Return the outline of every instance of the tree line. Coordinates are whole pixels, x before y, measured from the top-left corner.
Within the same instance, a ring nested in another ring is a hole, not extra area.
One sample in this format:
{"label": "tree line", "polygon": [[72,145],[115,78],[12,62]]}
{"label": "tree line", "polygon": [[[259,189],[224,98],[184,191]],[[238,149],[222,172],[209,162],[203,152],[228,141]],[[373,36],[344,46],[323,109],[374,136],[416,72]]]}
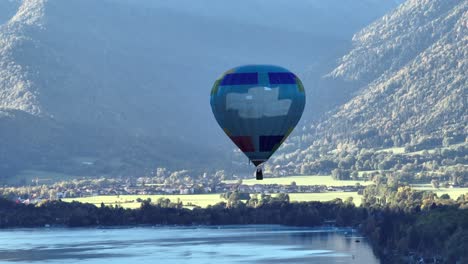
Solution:
{"label": "tree line", "polygon": [[62,226],[72,227],[95,226],[169,225],[213,225],[274,224],[298,226],[318,226],[332,223],[337,226],[355,227],[368,237],[372,244],[376,253],[383,259],[392,262],[401,261],[404,256],[416,256],[439,259],[451,263],[468,261],[468,203],[468,194],[452,199],[444,195],[440,197],[431,192],[414,190],[397,182],[387,180],[368,187],[364,190],[364,199],[361,207],[356,207],[350,198],[346,200],[337,199],[327,202],[291,202],[287,193],[276,196],[264,195],[250,195],[247,201],[245,195],[234,192],[225,195],[227,200],[206,208],[196,207],[192,209],[185,208],[181,201],[171,201],[166,198],[161,198],[156,201],[141,200],[141,207],[137,209],[127,209],[117,206],[98,206],[76,202],[48,201],[38,205],[19,204],[0,197],[0,228],[23,227]]}

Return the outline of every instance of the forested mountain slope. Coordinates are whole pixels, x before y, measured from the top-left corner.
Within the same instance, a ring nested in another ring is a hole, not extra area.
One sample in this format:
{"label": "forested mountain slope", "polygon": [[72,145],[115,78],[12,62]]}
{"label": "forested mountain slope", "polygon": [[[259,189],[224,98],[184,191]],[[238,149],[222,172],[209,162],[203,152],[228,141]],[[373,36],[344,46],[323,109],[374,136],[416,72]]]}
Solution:
{"label": "forested mountain slope", "polygon": [[338,146],[342,148],[374,148],[423,145],[441,146],[444,138],[454,143],[464,142],[468,131],[468,111],[467,105],[468,83],[467,79],[468,65],[468,1],[448,0],[410,0],[353,36],[354,47],[340,62],[339,66],[326,77],[330,79],[341,79],[360,84],[364,83],[352,99],[338,108],[320,121],[304,128],[304,133],[292,140],[286,148],[286,161],[300,162],[309,154],[321,148],[334,149]]}
{"label": "forested mountain slope", "polygon": [[[211,113],[208,98],[213,81],[225,70],[238,65],[253,63],[267,63],[283,65],[303,76],[311,94],[323,94],[314,83],[349,46],[349,36],[359,28],[395,5],[394,1],[366,1],[363,13],[353,15],[354,1],[344,4],[339,1],[322,2],[311,5],[309,1],[299,1],[293,10],[305,10],[322,16],[300,17],[294,21],[310,20],[306,31],[291,24],[266,23],[270,19],[252,12],[250,0],[238,3],[245,10],[232,17],[231,10],[220,10],[214,15],[205,12],[210,2],[198,2],[195,9],[186,8],[190,3],[164,5],[164,1],[90,0],[16,0],[0,2],[0,136],[0,177],[11,177],[21,170],[30,169],[64,172],[83,175],[137,175],[160,166],[178,169],[197,167],[201,170],[220,168],[231,162],[230,155],[233,146],[218,127]],[[281,14],[281,21],[289,21],[288,17],[297,17],[294,12],[281,12],[285,4],[259,2],[264,8],[262,14]],[[313,102],[306,114],[319,116],[320,112]],[[336,14],[349,14],[345,24]],[[335,98],[330,96],[330,106]],[[318,97],[317,102],[326,101]]]}
{"label": "forested mountain slope", "polygon": [[468,112],[467,103],[468,81],[468,1],[444,1],[408,1],[397,10],[355,35],[354,39],[356,47],[343,60],[341,64],[332,74],[343,78],[373,80],[354,98],[343,106],[327,123],[332,131],[345,134],[365,135],[369,133],[374,133],[392,141],[384,144],[399,145],[409,141],[408,136],[428,135],[439,136],[449,133],[467,134]]}

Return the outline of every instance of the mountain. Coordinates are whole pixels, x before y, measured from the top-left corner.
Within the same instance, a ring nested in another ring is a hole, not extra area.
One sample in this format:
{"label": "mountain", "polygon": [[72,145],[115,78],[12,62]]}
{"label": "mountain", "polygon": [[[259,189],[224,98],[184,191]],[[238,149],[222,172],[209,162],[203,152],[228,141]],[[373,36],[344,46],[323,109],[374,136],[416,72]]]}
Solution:
{"label": "mountain", "polygon": [[[330,70],[334,60],[343,54],[350,44],[348,37],[355,31],[395,5],[394,1],[365,1],[365,7],[352,1],[298,1],[289,12],[283,12],[286,7],[285,2],[247,1],[236,2],[237,14],[212,1],[191,2],[187,1],[69,0],[17,0],[0,2],[0,74],[0,178],[12,177],[22,170],[58,171],[75,175],[140,175],[159,166],[177,169],[188,168],[206,170],[230,166],[232,146],[214,120],[208,102],[209,94],[213,81],[225,70],[238,65],[253,63],[267,63],[283,65],[303,76],[310,93],[319,95],[327,92],[315,84],[318,77]],[[324,111],[314,107],[322,98],[312,96],[308,116],[318,116]],[[363,8],[363,13],[350,12],[356,7]],[[207,12],[209,6],[215,8],[216,12]],[[344,22],[339,16],[345,15],[349,18]]]}
{"label": "mountain", "polygon": [[416,145],[429,142],[440,145],[444,137],[455,138],[459,143],[466,140],[468,126],[467,99],[468,45],[468,2],[452,0],[408,0],[396,9],[354,35],[353,40],[353,49],[341,59],[337,68],[325,77],[332,80],[340,79],[356,86],[353,98],[317,122],[306,128],[303,135],[291,141],[291,149],[299,148],[303,149],[289,154],[289,161],[299,162],[308,153],[326,145],[330,150],[339,146],[374,148]]}

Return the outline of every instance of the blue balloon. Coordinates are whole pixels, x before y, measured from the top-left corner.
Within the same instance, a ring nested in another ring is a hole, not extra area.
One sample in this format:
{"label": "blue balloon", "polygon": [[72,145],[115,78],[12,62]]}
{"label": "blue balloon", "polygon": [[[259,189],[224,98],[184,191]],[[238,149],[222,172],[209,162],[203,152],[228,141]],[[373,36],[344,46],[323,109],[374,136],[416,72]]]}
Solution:
{"label": "blue balloon", "polygon": [[296,75],[284,68],[270,65],[248,65],[235,68],[226,72],[215,82],[211,92],[211,105],[213,113],[218,123],[227,135],[252,162],[257,166],[268,160],[293,130],[301,118],[305,105],[305,91],[302,83]]}

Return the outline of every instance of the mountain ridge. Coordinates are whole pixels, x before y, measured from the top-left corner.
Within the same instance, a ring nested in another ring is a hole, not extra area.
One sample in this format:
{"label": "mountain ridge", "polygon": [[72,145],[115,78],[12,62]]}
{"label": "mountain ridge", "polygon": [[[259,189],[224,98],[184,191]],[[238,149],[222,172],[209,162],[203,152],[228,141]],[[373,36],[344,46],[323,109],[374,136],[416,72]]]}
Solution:
{"label": "mountain ridge", "polygon": [[432,141],[441,143],[443,138],[466,138],[468,134],[468,117],[466,96],[468,87],[466,72],[468,72],[468,2],[408,0],[398,8],[353,36],[354,48],[342,58],[339,65],[325,78],[334,79],[343,79],[359,87],[352,98],[329,113],[319,121],[315,122],[304,128],[304,133],[291,141],[284,154],[286,158],[282,163],[292,162],[299,166],[302,159],[322,148],[330,150],[337,149],[384,148],[410,146]]}
{"label": "mountain ridge", "polygon": [[[343,106],[334,116],[354,122],[353,126],[359,130],[377,128],[380,134],[394,134],[406,131],[416,130],[428,134],[437,133],[441,136],[444,132],[436,128],[443,128],[454,127],[455,131],[466,129],[466,120],[460,119],[467,115],[465,101],[458,96],[465,94],[468,84],[466,76],[468,69],[467,57],[468,51],[468,30],[466,23],[468,16],[468,2],[451,1],[452,5],[447,1],[431,1],[427,9],[435,13],[442,13],[430,23],[432,29],[426,29],[420,26],[421,35],[409,44],[406,40],[407,36],[414,32],[413,28],[401,27],[406,29],[401,40],[396,38],[395,42],[401,45],[395,47],[403,52],[410,45],[420,47],[420,52],[410,60],[403,56],[395,55],[397,62],[392,64],[377,78],[369,84],[362,93]],[[419,7],[420,1],[414,1],[410,0],[401,6],[395,13],[405,13],[408,7]],[[377,31],[375,24],[357,34],[359,36],[365,36]],[[433,38],[430,44],[419,46],[420,38],[427,39],[426,34]],[[419,19],[417,15],[411,13],[406,15],[411,21]],[[366,120],[361,127],[358,119]],[[375,69],[372,63],[369,67],[361,67]],[[427,12],[423,11],[423,17],[427,16]],[[385,16],[382,20],[389,24]],[[391,22],[389,31],[393,32]],[[380,38],[373,42],[380,43]],[[343,69],[342,64],[336,69]],[[364,109],[358,108],[364,104]],[[360,74],[358,69],[355,73]],[[370,77],[374,74],[369,72]],[[359,50],[361,46],[354,50]]]}
{"label": "mountain ridge", "polygon": [[[327,34],[313,28],[307,34],[294,28],[276,27],[262,21],[261,25],[195,13],[187,14],[184,10],[146,6],[141,2],[118,0],[93,1],[89,0],[25,0],[13,2],[1,2],[0,6],[9,6],[10,10],[19,4],[17,13],[0,26],[0,108],[3,113],[0,119],[0,134],[9,140],[0,143],[0,151],[3,155],[2,166],[17,170],[36,169],[65,172],[75,169],[85,175],[98,175],[107,172],[116,175],[140,175],[159,166],[172,166],[176,169],[195,167],[202,171],[239,166],[231,158],[232,145],[225,137],[212,116],[208,101],[210,88],[218,75],[234,66],[256,62],[284,65],[300,75],[305,71],[311,76],[304,81],[314,95],[324,93],[313,85],[315,78],[327,70],[332,60],[342,54],[349,43],[343,40],[364,21],[370,20],[392,4],[381,7],[377,2],[369,6],[369,14],[363,17],[348,17],[348,29]],[[86,167],[76,161],[82,157],[95,162]],[[312,106],[309,115],[319,115],[321,110]],[[334,21],[333,13],[323,16],[324,21]],[[246,162],[239,165],[240,171],[251,169]],[[265,11],[279,9],[272,4],[265,6]],[[8,176],[14,176],[13,169],[6,169]],[[338,5],[325,3],[332,11]]]}

